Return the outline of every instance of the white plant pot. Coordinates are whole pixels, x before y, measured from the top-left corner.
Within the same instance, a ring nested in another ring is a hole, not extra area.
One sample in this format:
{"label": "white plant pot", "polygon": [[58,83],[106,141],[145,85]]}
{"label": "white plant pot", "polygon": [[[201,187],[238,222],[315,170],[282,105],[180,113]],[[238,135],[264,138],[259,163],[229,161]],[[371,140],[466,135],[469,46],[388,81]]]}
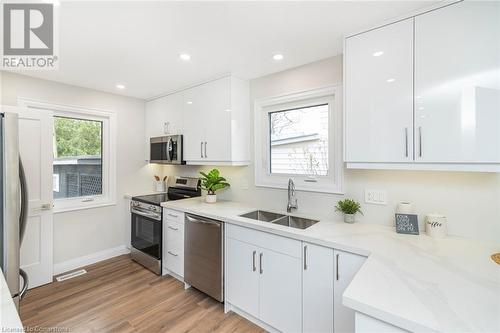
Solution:
{"label": "white plant pot", "polygon": [[355,221],[355,214],[344,214],[344,222],[347,223],[354,223]]}
{"label": "white plant pot", "polygon": [[205,197],[206,204],[207,203],[216,203],[217,199],[217,195],[215,194],[207,194]]}
{"label": "white plant pot", "polygon": [[155,181],[155,191],[160,192],[165,192],[166,190],[166,182],[162,181]]}

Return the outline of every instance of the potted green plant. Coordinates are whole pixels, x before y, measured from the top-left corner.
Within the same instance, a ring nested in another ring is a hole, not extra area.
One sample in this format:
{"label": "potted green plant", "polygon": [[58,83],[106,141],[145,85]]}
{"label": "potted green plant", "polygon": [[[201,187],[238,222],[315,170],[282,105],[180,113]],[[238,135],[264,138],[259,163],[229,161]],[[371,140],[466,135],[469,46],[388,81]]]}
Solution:
{"label": "potted green plant", "polygon": [[218,169],[213,169],[207,173],[201,172],[200,173],[202,177],[200,177],[201,181],[201,187],[208,192],[204,200],[208,203],[215,203],[217,199],[216,195],[216,191],[231,186],[224,177],[220,176],[220,173]]}
{"label": "potted green plant", "polygon": [[345,199],[337,202],[337,205],[335,206],[335,210],[338,211],[342,212],[344,215],[344,222],[349,223],[354,223],[355,221],[355,217],[356,213],[359,213],[363,215],[363,212],[361,211],[361,207],[360,203],[354,200],[350,199]]}

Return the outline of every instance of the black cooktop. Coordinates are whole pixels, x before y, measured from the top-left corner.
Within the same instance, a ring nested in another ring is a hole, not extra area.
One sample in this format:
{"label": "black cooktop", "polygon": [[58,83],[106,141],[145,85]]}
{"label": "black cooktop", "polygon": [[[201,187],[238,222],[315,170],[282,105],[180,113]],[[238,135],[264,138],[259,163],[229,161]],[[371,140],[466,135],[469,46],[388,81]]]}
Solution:
{"label": "black cooktop", "polygon": [[159,206],[163,202],[201,196],[201,192],[200,188],[194,189],[178,187],[172,187],[174,186],[168,188],[168,193],[161,193],[149,195],[139,196],[132,197],[132,200]]}
{"label": "black cooktop", "polygon": [[168,193],[160,193],[158,194],[146,195],[133,197],[132,200],[146,203],[160,206],[159,205],[163,202],[169,201],[169,198]]}

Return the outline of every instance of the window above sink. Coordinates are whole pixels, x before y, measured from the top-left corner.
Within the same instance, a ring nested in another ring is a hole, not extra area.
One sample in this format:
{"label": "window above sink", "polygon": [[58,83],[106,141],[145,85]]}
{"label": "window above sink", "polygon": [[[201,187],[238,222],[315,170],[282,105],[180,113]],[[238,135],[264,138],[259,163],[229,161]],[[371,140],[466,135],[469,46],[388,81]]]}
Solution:
{"label": "window above sink", "polygon": [[334,86],[255,101],[255,185],[259,186],[286,189],[289,177],[294,180],[297,190],[328,193],[342,193],[343,164],[342,159],[341,88]]}

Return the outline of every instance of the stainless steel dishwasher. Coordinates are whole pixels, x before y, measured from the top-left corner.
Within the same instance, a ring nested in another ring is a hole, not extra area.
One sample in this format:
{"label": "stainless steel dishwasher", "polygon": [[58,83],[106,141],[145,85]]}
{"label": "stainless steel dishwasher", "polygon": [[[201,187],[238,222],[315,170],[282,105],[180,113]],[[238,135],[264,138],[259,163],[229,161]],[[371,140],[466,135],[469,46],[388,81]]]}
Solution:
{"label": "stainless steel dishwasher", "polygon": [[186,213],[185,218],[184,282],[203,292],[221,302],[223,302],[223,285],[224,281],[223,262],[223,246],[224,222]]}

